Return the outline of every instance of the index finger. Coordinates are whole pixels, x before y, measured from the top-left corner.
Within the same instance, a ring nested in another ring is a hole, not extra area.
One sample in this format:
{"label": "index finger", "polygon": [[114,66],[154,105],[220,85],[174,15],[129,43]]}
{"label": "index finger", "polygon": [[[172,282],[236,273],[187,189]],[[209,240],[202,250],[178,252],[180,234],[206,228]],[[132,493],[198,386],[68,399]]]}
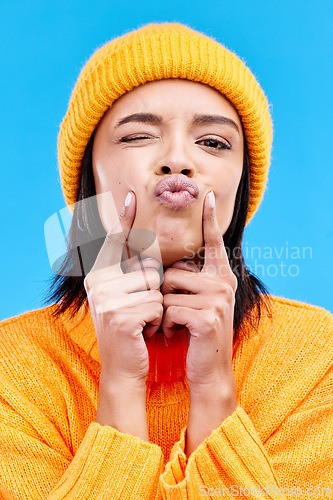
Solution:
{"label": "index finger", "polygon": [[[112,226],[107,235],[98,255],[91,272],[108,269],[108,279],[121,275],[125,272],[129,272],[135,269],[141,269],[145,276],[144,267],[153,267],[158,268],[162,261],[161,253],[156,235],[152,231],[144,229],[134,229],[132,228],[136,212],[136,199],[134,193],[130,192],[127,197],[123,208],[117,220]],[[162,275],[161,281],[163,277],[163,270],[161,270]],[[146,257],[150,258],[145,262]]]}
{"label": "index finger", "polygon": [[205,251],[204,256],[204,265],[201,271],[207,273],[216,275],[217,274],[225,276],[230,274],[231,270],[221,231],[216,216],[215,197],[213,191],[210,191],[205,198],[203,214],[203,229],[204,247]]}
{"label": "index finger", "polygon": [[[135,218],[136,210],[136,199],[133,192],[128,192],[124,205],[120,214],[106,235],[104,242],[98,254],[95,262],[91,270],[93,272],[101,269],[110,268],[113,275],[117,275],[122,274],[121,264],[124,247],[127,240]],[[108,204],[113,204],[110,211],[114,212],[114,202],[112,197],[109,197]],[[129,248],[127,244],[127,258],[130,258]],[[106,210],[111,207],[102,207]]]}

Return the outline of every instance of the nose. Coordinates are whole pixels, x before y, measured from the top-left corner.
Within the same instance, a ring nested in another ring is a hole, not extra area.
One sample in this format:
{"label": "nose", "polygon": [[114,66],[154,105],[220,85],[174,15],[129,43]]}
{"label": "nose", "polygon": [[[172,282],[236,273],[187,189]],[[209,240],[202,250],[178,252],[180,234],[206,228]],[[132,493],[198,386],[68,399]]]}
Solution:
{"label": "nose", "polygon": [[193,160],[189,151],[189,147],[186,143],[186,139],[181,135],[176,138],[174,137],[165,140],[165,149],[163,149],[161,156],[156,165],[156,172],[158,175],[167,174],[176,174],[180,173],[192,178],[195,174],[196,170]]}

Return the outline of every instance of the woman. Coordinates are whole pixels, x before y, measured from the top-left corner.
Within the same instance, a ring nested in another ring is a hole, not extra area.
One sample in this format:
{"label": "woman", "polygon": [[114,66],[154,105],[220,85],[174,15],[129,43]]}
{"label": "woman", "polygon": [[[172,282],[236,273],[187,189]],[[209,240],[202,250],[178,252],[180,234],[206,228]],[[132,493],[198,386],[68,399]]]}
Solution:
{"label": "woman", "polygon": [[179,24],[149,25],[113,41],[98,50],[83,69],[75,87],[59,135],[59,163],[63,190],[68,205],[75,204],[68,254],[54,282],[51,296],[58,304],[2,322],[1,430],[2,450],[0,490],[3,498],[194,499],[205,497],[292,497],[329,496],[333,475],[332,458],[332,316],[316,307],[267,296],[264,286],[246,270],[241,251],[243,228],[254,214],[262,198],[268,171],[272,134],[268,103],[253,75],[237,57],[212,39]]}

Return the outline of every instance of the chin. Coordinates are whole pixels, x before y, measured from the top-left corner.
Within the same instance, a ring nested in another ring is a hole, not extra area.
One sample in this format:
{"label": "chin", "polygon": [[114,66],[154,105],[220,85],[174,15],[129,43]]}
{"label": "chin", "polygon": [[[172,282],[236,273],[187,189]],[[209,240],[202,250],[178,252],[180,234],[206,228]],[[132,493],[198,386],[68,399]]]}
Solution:
{"label": "chin", "polygon": [[203,250],[202,243],[202,239],[195,242],[186,242],[182,245],[176,245],[171,241],[168,246],[164,245],[160,245],[161,256],[164,268],[171,267],[175,262],[183,260],[194,260],[198,255],[202,254]]}

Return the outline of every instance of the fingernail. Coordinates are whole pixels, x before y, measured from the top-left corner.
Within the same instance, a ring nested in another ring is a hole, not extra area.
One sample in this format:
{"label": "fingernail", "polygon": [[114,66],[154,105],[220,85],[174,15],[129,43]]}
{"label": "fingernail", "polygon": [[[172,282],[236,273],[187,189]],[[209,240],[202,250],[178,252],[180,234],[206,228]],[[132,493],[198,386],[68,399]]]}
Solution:
{"label": "fingernail", "polygon": [[166,337],[164,336],[163,335],[165,345],[167,346],[165,347],[169,347],[169,344]]}
{"label": "fingernail", "polygon": [[209,201],[209,203],[212,208],[215,207],[215,196],[213,191],[211,191],[211,193],[210,191],[208,195]]}
{"label": "fingernail", "polygon": [[131,204],[133,197],[133,196],[132,192],[128,192],[128,193],[125,200],[125,207],[127,207]]}

